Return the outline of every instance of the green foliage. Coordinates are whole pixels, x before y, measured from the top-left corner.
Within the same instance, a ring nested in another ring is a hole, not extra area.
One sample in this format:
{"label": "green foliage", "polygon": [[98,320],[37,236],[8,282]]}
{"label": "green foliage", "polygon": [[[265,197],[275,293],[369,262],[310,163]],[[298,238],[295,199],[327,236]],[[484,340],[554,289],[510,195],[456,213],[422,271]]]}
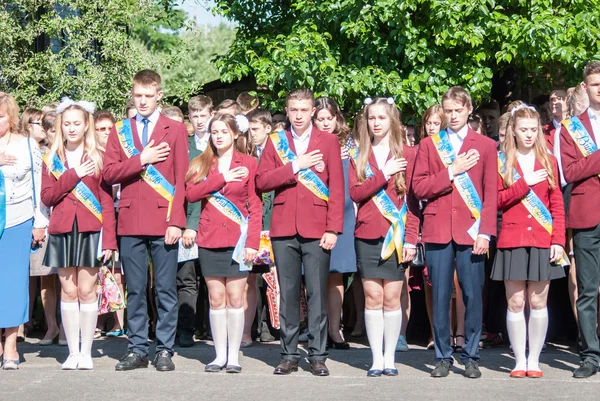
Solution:
{"label": "green foliage", "polygon": [[356,111],[366,96],[393,96],[404,109],[420,114],[429,106],[436,103],[450,86],[463,85],[469,90],[476,102],[489,97],[494,74],[500,74],[508,67],[516,67],[524,80],[539,86],[548,85],[548,80],[560,79],[571,85],[580,80],[582,67],[588,60],[600,57],[600,0],[507,0],[378,0],[374,1],[358,0],[222,0],[217,2],[216,11],[239,25],[236,38],[227,54],[218,58],[217,63],[223,80],[232,81],[253,74],[259,85],[268,87],[266,96],[272,110],[281,109],[283,94],[296,87],[308,86],[318,95],[331,95],[347,110]]}

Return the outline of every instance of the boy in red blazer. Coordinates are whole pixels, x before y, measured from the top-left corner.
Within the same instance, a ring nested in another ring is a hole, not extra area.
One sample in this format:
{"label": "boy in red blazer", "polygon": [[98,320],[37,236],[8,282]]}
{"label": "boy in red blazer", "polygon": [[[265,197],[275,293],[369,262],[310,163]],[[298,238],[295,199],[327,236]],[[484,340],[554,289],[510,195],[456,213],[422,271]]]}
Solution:
{"label": "boy in red blazer", "polygon": [[288,95],[286,111],[291,124],[290,131],[281,131],[270,136],[262,155],[257,173],[256,185],[259,192],[275,191],[270,231],[280,287],[280,310],[282,361],[275,369],[274,374],[288,374],[297,370],[300,354],[297,349],[300,319],[300,292],[303,269],[308,294],[309,336],[309,358],[312,374],[325,377],[330,374],[325,364],[327,336],[327,287],[329,272],[330,250],[335,246],[338,234],[342,233],[344,206],[344,180],[340,146],[336,136],[318,130],[312,126],[311,120],[315,110],[315,97],[309,89],[296,89]]}
{"label": "boy in red blazer", "polygon": [[587,378],[596,373],[600,363],[600,346],[596,330],[598,306],[598,289],[600,285],[600,261],[598,257],[600,238],[600,210],[597,206],[597,200],[600,195],[600,154],[597,150],[600,143],[600,61],[592,61],[584,68],[584,81],[582,85],[588,94],[589,108],[581,114],[563,121],[560,133],[560,152],[565,182],[573,184],[567,216],[567,228],[573,229],[574,252],[577,263],[576,276],[579,295],[576,304],[580,337],[583,346],[580,354],[582,361],[581,366],[572,373],[574,378]]}
{"label": "boy in red blazer", "polygon": [[188,165],[187,131],[184,125],[161,115],[156,105],[163,95],[160,75],[150,70],[142,70],[133,77],[132,95],[137,113],[135,117],[117,123],[112,129],[108,139],[103,174],[106,182],[112,185],[121,183],[121,197],[118,208],[118,233],[121,237],[120,245],[122,262],[128,281],[128,307],[129,351],[116,366],[117,371],[148,367],[148,331],[146,293],[148,278],[148,248],[152,257],[158,302],[158,320],[156,330],[156,356],[153,363],[158,371],[174,370],[172,359],[178,309],[176,284],[178,241],[186,225],[185,198],[185,176]]}
{"label": "boy in red blazer", "polygon": [[[426,245],[426,258],[433,289],[433,329],[437,364],[431,375],[435,377],[446,377],[453,362],[450,335],[449,311],[455,264],[466,310],[465,319],[465,331],[466,343],[460,358],[465,365],[465,377],[476,378],[481,376],[477,363],[479,359],[478,345],[480,338],[482,322],[482,291],[485,279],[484,264],[491,236],[496,235],[497,215],[497,157],[495,141],[478,134],[466,126],[468,118],[473,109],[470,95],[464,88],[456,86],[445,93],[442,99],[442,106],[449,124],[448,129],[425,139],[420,144],[412,183],[415,197],[428,201],[423,211],[422,238]],[[463,197],[471,199],[469,208]]]}

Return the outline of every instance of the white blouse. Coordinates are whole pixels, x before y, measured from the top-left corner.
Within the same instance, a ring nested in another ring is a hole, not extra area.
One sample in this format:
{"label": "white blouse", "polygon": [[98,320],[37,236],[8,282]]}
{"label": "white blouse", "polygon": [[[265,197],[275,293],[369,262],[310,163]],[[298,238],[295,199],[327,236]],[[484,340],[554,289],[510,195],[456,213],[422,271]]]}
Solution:
{"label": "white blouse", "polygon": [[373,146],[372,149],[375,156],[376,160],[379,170],[383,169],[387,161],[388,156],[390,151],[389,147],[377,146],[378,147]]}
{"label": "white blouse", "polygon": [[[35,140],[13,133],[8,146],[4,149],[5,153],[16,157],[16,164],[11,166],[5,165],[0,166],[5,178],[6,208],[6,228],[14,227],[34,217],[34,228],[47,228],[49,219],[48,208],[43,205],[40,198],[42,171],[42,154]],[[33,171],[35,179],[35,193],[37,205],[34,211],[31,159],[33,161]],[[31,158],[30,157],[29,148],[26,141],[30,141],[31,149]]]}
{"label": "white blouse", "polygon": [[533,172],[534,171],[535,161],[536,160],[535,153],[532,151],[526,155],[521,154],[517,152],[517,159],[524,175],[526,175]]}

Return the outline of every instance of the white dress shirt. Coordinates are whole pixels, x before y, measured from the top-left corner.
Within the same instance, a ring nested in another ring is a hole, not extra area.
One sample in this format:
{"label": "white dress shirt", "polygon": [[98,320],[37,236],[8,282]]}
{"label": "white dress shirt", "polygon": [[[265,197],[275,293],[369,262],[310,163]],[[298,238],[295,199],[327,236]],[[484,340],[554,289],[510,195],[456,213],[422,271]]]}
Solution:
{"label": "white dress shirt", "polygon": [[202,136],[202,138],[199,137],[198,133],[194,132],[194,137],[196,149],[202,152],[204,152],[204,151],[208,145],[208,143],[210,135],[207,131]]}
{"label": "white dress shirt", "polygon": [[138,134],[140,140],[143,144],[142,138],[144,126],[143,119],[146,118],[149,120],[148,127],[148,143],[150,142],[152,134],[160,115],[159,109],[156,109],[150,116],[146,117],[141,116],[138,112],[135,117]]}
{"label": "white dress shirt", "polygon": [[[305,133],[300,136],[296,134],[296,133],[292,125],[290,128],[293,139],[294,144],[296,151],[296,156],[303,155],[307,151],[309,143],[312,130],[312,124],[311,122]],[[293,173],[297,174],[299,170],[297,159],[292,162],[293,169]]]}

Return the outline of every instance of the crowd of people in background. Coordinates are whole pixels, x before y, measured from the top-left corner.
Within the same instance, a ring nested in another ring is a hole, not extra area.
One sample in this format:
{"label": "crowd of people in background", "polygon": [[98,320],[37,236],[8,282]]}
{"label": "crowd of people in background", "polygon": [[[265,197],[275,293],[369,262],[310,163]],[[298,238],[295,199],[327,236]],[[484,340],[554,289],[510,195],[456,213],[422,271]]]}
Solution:
{"label": "crowd of people in background", "polygon": [[[244,93],[215,105],[209,96],[192,96],[184,113],[179,107],[162,104],[161,77],[149,69],[134,75],[131,96],[121,122],[109,111],[96,111],[92,103],[65,98],[40,109],[26,108],[21,115],[14,97],[0,92],[0,327],[4,328],[2,354],[4,370],[19,369],[17,343],[33,332],[32,315],[40,295],[45,333],[38,346],[65,345],[69,351],[62,370],[93,370],[92,343],[100,337],[128,337],[128,350],[116,366],[117,372],[149,366],[150,338],[157,344],[152,364],[159,371],[172,371],[175,345],[191,347],[199,340],[212,340],[216,358],[205,367],[205,372],[241,373],[239,351],[258,342],[281,342],[281,360],[273,374],[295,373],[301,358],[297,343],[305,342],[312,374],[327,377],[328,349],[345,350],[352,348],[346,337],[367,337],[372,354],[369,377],[396,376],[396,351],[409,351],[406,333],[410,317],[422,311],[411,308],[410,290],[423,289],[430,334],[426,347],[435,351],[436,365],[430,376],[446,377],[457,353],[469,378],[480,378],[479,364],[481,343],[504,344],[502,330],[486,330],[484,316],[492,310],[505,310],[505,328],[515,360],[510,377],[543,377],[539,362],[548,329],[548,293],[551,280],[567,277],[569,296],[579,330],[578,346],[582,362],[573,377],[593,376],[600,363],[598,316],[600,212],[592,202],[600,188],[597,144],[600,140],[600,61],[586,65],[581,86],[553,89],[544,105],[510,102],[502,108],[494,99],[475,109],[468,91],[452,86],[435,106],[428,107],[417,126],[403,124],[399,108],[392,97],[365,98],[362,108],[349,125],[336,100],[328,97],[315,98],[309,89],[296,89],[287,96],[285,113],[272,114],[260,106],[260,98]],[[97,280],[100,266],[108,266],[128,304],[114,313],[98,315]],[[186,259],[181,255],[196,247],[198,253]]]}

